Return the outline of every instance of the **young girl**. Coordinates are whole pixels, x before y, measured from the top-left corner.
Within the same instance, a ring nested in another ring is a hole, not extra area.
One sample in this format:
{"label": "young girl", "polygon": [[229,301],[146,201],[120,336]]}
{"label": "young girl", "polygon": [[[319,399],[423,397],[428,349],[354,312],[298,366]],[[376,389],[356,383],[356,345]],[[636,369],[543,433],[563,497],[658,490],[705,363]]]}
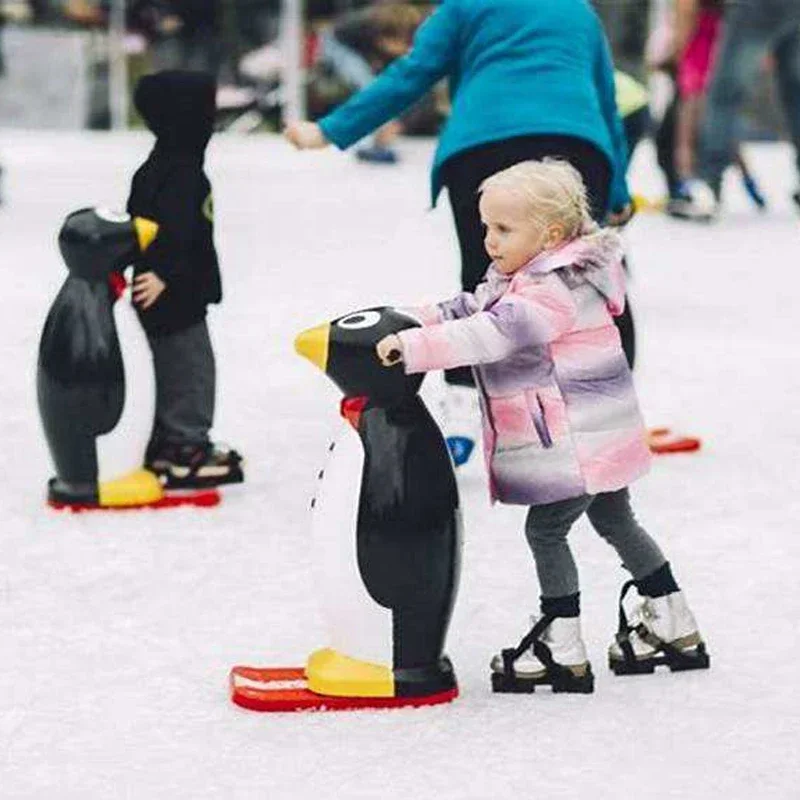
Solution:
{"label": "young girl", "polygon": [[424,326],[387,337],[377,344],[377,355],[387,367],[401,360],[407,373],[472,365],[480,394],[490,492],[494,501],[530,506],[525,527],[540,581],[542,618],[517,651],[506,651],[492,661],[493,672],[523,684],[550,683],[561,691],[591,691],[592,677],[580,631],[578,574],[566,538],[572,525],[585,511],[595,530],[616,549],[643,599],[632,626],[624,624],[610,651],[611,666],[618,672],[651,671],[658,662],[680,670],[709,665],[695,620],[660,548],[633,518],[627,486],[648,470],[649,454],[633,384],[612,316],[622,312],[625,291],[619,238],[614,232],[599,229],[591,218],[585,187],[578,172],[564,161],[521,162],[485,180],[480,187],[480,212],[485,230],[485,247],[493,263],[476,291],[415,312]]}

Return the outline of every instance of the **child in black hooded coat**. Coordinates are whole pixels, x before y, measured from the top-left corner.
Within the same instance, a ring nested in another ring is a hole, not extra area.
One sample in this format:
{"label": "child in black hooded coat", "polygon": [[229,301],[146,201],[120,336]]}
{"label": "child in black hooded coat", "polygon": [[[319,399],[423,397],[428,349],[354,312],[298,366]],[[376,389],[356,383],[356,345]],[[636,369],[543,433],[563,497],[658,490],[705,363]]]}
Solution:
{"label": "child in black hooded coat", "polygon": [[142,77],[136,88],[134,100],[137,109],[156,138],[155,147],[133,177],[127,212],[154,220],[159,226],[156,239],[134,266],[133,300],[150,343],[155,368],[157,391],[155,424],[146,455],[146,466],[164,478],[170,487],[199,487],[243,481],[241,458],[235,451],[216,449],[209,439],[215,405],[215,361],[206,321],[207,305],[222,300],[221,280],[213,238],[213,203],[210,183],[203,169],[205,150],[213,131],[216,87],[214,78],[204,72],[168,71]]}

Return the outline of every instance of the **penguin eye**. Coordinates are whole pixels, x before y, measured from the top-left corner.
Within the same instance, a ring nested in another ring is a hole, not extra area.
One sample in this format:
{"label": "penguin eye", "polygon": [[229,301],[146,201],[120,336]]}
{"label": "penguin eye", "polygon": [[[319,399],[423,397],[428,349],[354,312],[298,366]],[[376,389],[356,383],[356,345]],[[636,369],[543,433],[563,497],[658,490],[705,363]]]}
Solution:
{"label": "penguin eye", "polygon": [[362,311],[347,316],[337,322],[337,326],[349,330],[358,330],[372,327],[378,323],[381,318],[381,314],[376,311]]}
{"label": "penguin eye", "polygon": [[129,214],[101,207],[97,207],[95,211],[96,216],[105,221],[112,223],[124,223],[128,222],[132,219]]}

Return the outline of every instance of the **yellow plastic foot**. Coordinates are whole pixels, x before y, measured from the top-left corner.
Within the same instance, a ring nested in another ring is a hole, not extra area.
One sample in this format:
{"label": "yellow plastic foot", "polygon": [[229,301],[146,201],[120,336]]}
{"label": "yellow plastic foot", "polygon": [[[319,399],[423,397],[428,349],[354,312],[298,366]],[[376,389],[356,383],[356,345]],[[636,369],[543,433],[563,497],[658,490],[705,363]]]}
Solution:
{"label": "yellow plastic foot", "polygon": [[392,670],[384,666],[351,658],[329,648],[325,648],[314,652],[309,656],[305,671],[309,689],[315,693],[344,697],[395,697],[395,684]]}
{"label": "yellow plastic foot", "polygon": [[146,469],[139,469],[114,480],[100,483],[98,489],[99,505],[103,507],[121,507],[146,505],[157,502],[163,498],[164,490],[156,475]]}

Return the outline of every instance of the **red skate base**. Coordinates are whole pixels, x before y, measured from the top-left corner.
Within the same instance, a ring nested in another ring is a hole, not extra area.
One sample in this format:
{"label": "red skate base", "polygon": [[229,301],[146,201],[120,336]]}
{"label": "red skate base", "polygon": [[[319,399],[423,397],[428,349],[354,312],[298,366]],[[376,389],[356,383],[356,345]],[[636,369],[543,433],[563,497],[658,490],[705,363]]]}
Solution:
{"label": "red skate base", "polygon": [[668,428],[653,428],[648,431],[648,445],[651,452],[655,454],[664,454],[694,452],[701,448],[701,439],[694,437],[675,434]]}
{"label": "red skate base", "polygon": [[246,709],[263,712],[332,711],[367,709],[379,709],[428,706],[450,702],[458,696],[458,688],[453,688],[436,694],[419,697],[347,697],[318,694],[309,690],[306,684],[304,668],[261,668],[242,666],[234,666],[229,675],[231,701]]}
{"label": "red skate base", "polygon": [[145,509],[159,509],[183,506],[210,507],[218,505],[221,501],[221,495],[217,489],[203,489],[203,490],[168,493],[154,502],[128,505],[101,505],[97,503],[68,503],[52,500],[47,501],[48,506],[57,510],[69,510],[76,513],[86,511],[123,511]]}

